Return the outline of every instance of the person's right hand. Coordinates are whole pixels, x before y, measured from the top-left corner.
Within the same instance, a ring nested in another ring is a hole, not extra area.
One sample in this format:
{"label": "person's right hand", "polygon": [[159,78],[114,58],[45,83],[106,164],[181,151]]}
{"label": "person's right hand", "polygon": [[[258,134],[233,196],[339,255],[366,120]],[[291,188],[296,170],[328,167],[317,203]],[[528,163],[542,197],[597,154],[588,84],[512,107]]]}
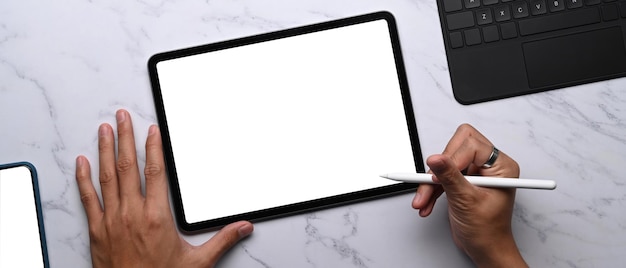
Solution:
{"label": "person's right hand", "polygon": [[505,189],[485,188],[472,185],[464,177],[461,171],[473,175],[519,178],[519,166],[513,159],[501,152],[491,167],[487,168],[482,166],[490,157],[494,147],[492,143],[474,128],[469,125],[465,124],[460,126],[449,142],[442,154],[431,156],[426,160],[435,181],[439,181],[440,185],[423,184],[419,186],[412,204],[414,208],[420,210],[419,214],[424,217],[429,216],[438,197],[445,191],[448,201],[448,212],[452,236],[455,244],[467,254],[478,267],[527,267],[519,251],[512,235],[511,221],[516,189]]}

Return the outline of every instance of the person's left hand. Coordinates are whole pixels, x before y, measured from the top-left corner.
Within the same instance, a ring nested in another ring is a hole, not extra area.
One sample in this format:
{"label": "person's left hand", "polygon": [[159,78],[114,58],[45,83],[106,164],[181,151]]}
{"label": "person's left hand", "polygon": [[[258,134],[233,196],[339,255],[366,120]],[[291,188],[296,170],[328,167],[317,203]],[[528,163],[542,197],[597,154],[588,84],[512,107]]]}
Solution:
{"label": "person's left hand", "polygon": [[93,267],[213,267],[222,255],[241,239],[249,235],[253,230],[253,225],[245,220],[227,225],[207,242],[199,246],[193,246],[180,237],[176,229],[170,208],[161,139],[158,127],[154,125],[150,126],[146,144],[145,185],[145,195],[142,194],[131,119],[128,111],[120,110],[116,114],[118,129],[118,156],[116,160],[114,132],[110,124],[102,124],[99,129],[99,178],[104,205],[101,205],[91,179],[91,168],[85,156],[79,156],[76,160],[76,177],[81,199],[86,212],[89,226],[90,243]]}

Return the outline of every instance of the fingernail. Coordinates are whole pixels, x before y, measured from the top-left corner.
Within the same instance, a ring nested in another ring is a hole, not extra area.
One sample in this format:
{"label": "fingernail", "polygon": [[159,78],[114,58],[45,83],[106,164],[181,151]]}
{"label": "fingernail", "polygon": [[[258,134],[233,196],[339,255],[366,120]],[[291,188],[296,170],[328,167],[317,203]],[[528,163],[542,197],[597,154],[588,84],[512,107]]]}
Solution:
{"label": "fingernail", "polygon": [[119,110],[116,114],[116,118],[118,123],[120,123],[126,120],[126,112],[122,110]]}
{"label": "fingernail", "polygon": [[245,223],[247,224],[242,225],[238,230],[239,237],[242,238],[250,235],[253,231],[253,225],[249,223]]}
{"label": "fingernail", "polygon": [[156,125],[151,125],[149,128],[148,136],[149,135],[154,135],[156,133],[157,127]]}
{"label": "fingernail", "polygon": [[106,124],[102,124],[99,129],[99,135],[101,136],[105,136],[107,135],[109,130],[108,131],[108,126]]}
{"label": "fingernail", "polygon": [[78,156],[76,159],[76,166],[80,168],[81,167],[84,165],[84,160],[82,156]]}
{"label": "fingernail", "polygon": [[445,161],[444,163],[443,159],[434,159],[429,166],[431,170],[435,173],[437,173],[445,171],[447,167]]}
{"label": "fingernail", "polygon": [[422,197],[422,194],[418,193],[420,192],[417,192],[414,198],[413,203],[416,204],[414,203],[419,203]]}

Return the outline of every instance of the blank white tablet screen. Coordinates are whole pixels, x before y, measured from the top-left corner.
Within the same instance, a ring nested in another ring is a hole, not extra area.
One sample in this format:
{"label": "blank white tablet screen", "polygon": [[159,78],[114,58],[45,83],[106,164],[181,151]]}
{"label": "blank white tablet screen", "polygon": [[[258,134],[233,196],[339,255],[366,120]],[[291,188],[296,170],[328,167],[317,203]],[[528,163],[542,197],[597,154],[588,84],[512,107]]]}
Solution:
{"label": "blank white tablet screen", "polygon": [[365,23],[163,61],[156,65],[184,209],[187,222],[197,222],[393,184],[377,175],[389,172],[415,172],[415,166],[387,22],[381,19]]}

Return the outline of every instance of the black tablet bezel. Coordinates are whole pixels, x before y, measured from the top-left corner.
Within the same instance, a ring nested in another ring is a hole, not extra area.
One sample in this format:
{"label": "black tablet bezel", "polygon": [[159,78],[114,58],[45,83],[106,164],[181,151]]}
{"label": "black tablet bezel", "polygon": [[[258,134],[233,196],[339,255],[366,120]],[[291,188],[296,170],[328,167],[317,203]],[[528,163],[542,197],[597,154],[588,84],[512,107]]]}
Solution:
{"label": "black tablet bezel", "polygon": [[415,189],[418,184],[401,183],[354,192],[317,199],[298,203],[245,213],[194,223],[190,223],[186,221],[174,160],[164,106],[159,83],[159,79],[156,66],[158,62],[214,51],[278,39],[309,33],[385,19],[389,29],[396,66],[410,139],[416,171],[421,172],[425,171],[409,89],[395,20],[392,14],[386,11],[373,13],[304,26],[226,41],[161,53],[153,55],[148,62],[148,67],[159,126],[161,131],[166,165],[177,223],[181,230],[188,233],[206,230],[212,230],[232,222],[243,220],[256,221],[328,207],[410,191]]}

